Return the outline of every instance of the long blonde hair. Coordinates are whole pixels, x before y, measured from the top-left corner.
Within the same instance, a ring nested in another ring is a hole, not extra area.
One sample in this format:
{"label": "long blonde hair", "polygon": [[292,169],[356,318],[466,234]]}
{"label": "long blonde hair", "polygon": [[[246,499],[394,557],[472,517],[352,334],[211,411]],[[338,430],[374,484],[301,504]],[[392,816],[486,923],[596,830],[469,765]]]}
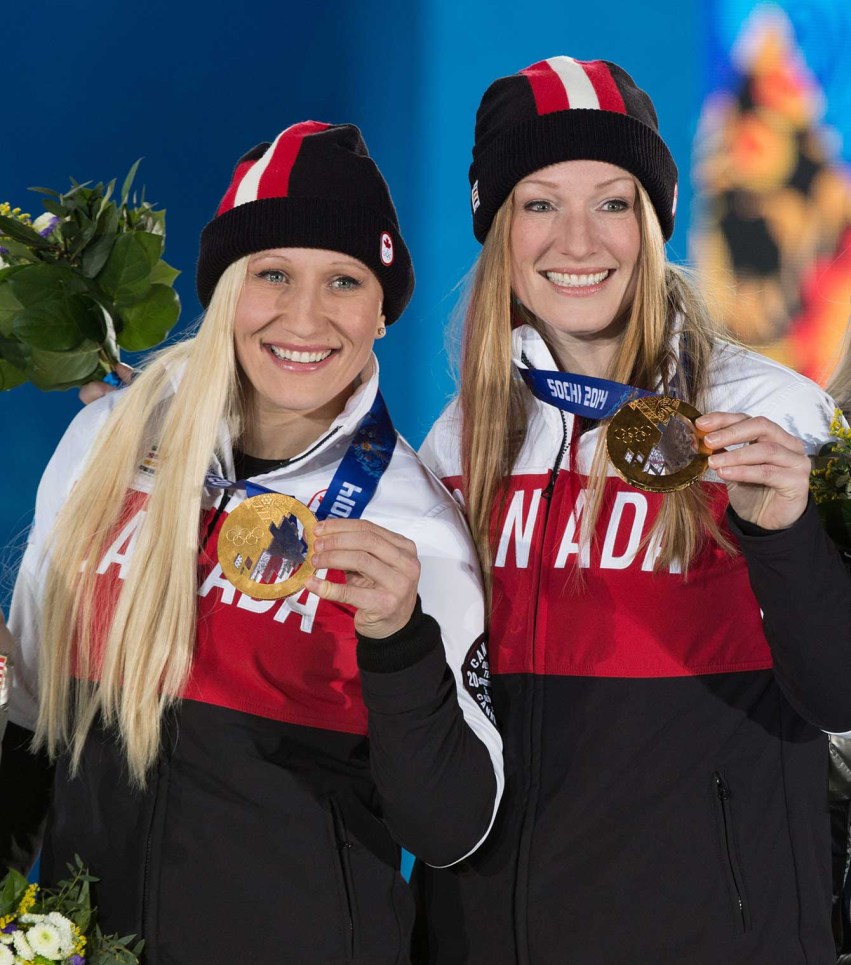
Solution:
{"label": "long blonde hair", "polygon": [[[196,336],[157,354],[123,394],[91,449],[87,465],[54,524],[41,618],[40,710],[35,740],[54,756],[69,748],[74,771],[78,767],[86,736],[97,719],[119,735],[133,781],[142,786],[159,750],[162,713],[179,695],[188,675],[195,642],[199,529],[205,475],[217,450],[223,422],[234,439],[240,435],[242,407],[233,340],[233,322],[248,258],[235,261],[222,275]],[[142,459],[153,446],[157,450],[156,472],[124,581],[113,601],[95,603],[96,565],[126,517],[126,496]]]}
{"label": "long blonde hair", "polygon": [[[510,284],[510,227],[514,200],[512,194],[497,212],[478,261],[466,311],[461,366],[462,469],[468,517],[490,591],[493,556],[492,532],[495,520],[504,511],[508,480],[526,437],[530,400],[527,388],[514,376],[511,354],[511,328],[519,322],[531,323],[544,335],[540,322],[513,300]],[[676,384],[679,396],[700,409],[706,393],[706,375],[713,344],[718,335],[704,302],[683,270],[665,262],[664,241],[650,198],[637,181],[637,210],[641,240],[636,290],[621,342],[607,378],[655,391],[661,379],[663,393]],[[715,522],[704,488],[696,486],[666,496],[660,513],[646,541],[664,533],[655,567],[660,568],[678,561],[684,573],[708,535],[728,553],[734,550]],[[600,434],[589,476],[590,498],[582,514],[581,533],[584,540],[592,539],[602,506],[608,464],[604,433]]]}

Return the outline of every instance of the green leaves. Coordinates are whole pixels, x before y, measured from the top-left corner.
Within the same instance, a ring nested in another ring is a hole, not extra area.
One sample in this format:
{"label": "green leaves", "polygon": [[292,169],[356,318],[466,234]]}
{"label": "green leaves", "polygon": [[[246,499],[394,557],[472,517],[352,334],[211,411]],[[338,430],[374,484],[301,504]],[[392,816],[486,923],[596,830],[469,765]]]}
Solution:
{"label": "green leaves", "polygon": [[11,274],[20,271],[20,267],[12,267],[0,271],[0,334],[7,336],[11,334],[15,316],[23,309],[23,305],[15,296],[10,284],[2,284],[3,280],[8,280]]}
{"label": "green leaves", "polygon": [[38,234],[34,229],[15,219],[5,216],[0,216],[0,237],[7,237],[37,249],[44,249],[49,247],[49,243]]}
{"label": "green leaves", "polygon": [[132,302],[137,299],[145,297],[150,286],[150,275],[160,256],[163,245],[163,237],[142,231],[118,236],[102,270],[96,278],[101,289],[117,301]]}
{"label": "green leaves", "polygon": [[0,390],[4,390],[13,388],[27,381],[27,376],[25,372],[15,367],[4,359],[0,358]]}
{"label": "green leaves", "polygon": [[126,177],[121,190],[121,206],[125,207],[128,199],[130,190],[141,160],[141,157],[132,165]]}
{"label": "green leaves", "polygon": [[16,270],[12,269],[6,278],[0,278],[0,282],[7,281],[15,298],[24,306],[30,306],[46,301],[61,300],[73,294],[87,291],[87,286],[84,280],[72,270],[60,265],[38,264],[22,266]]}
{"label": "green leaves", "polygon": [[162,259],[165,235],[165,213],[132,191],[139,160],[130,169],[116,200],[116,180],[95,185],[73,181],[71,187],[64,195],[47,188],[32,188],[42,195],[46,211],[34,228],[18,210],[2,206],[14,216],[0,216],[0,391],[29,380],[45,390],[78,385],[107,372],[119,360],[119,347],[137,352],[152,347],[164,339],[179,318],[180,304],[172,286],[179,273]]}
{"label": "green leaves", "polygon": [[105,374],[100,363],[100,347],[95,343],[86,341],[72,351],[59,352],[43,349],[33,349],[27,371],[30,379],[37,387],[45,390],[62,389],[84,384]]}
{"label": "green leaves", "polygon": [[0,887],[0,917],[6,917],[15,911],[28,886],[27,879],[17,871],[10,869]]}
{"label": "green leaves", "polygon": [[61,351],[74,349],[85,339],[76,317],[87,318],[87,305],[92,305],[82,296],[74,296],[66,300],[44,302],[22,311],[14,319],[13,334],[33,348]]}
{"label": "green leaves", "polygon": [[145,298],[121,309],[121,317],[124,323],[119,336],[121,346],[131,351],[139,351],[150,348],[163,340],[178,319],[180,308],[178,296],[171,288],[163,284],[156,284],[151,286]]}
{"label": "green leaves", "polygon": [[153,267],[150,278],[152,284],[164,284],[170,287],[180,274],[178,270],[169,265],[164,260],[159,260]]}

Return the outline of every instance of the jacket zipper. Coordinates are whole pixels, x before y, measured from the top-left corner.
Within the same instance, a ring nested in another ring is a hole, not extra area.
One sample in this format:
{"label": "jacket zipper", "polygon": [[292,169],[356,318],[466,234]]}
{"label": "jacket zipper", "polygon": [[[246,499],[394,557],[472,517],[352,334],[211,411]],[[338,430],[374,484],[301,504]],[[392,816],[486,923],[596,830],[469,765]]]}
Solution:
{"label": "jacket zipper", "polygon": [[347,936],[347,953],[350,958],[354,958],[355,950],[354,909],[354,893],[351,869],[350,853],[352,846],[339,808],[335,800],[331,797],[330,805],[333,821],[336,856],[343,885],[346,909],[346,915],[345,928]]}
{"label": "jacket zipper", "polygon": [[550,471],[550,478],[545,488],[542,493],[542,498],[549,501],[552,496],[562,461],[569,445],[566,420],[564,414],[560,412],[562,423],[563,434],[561,446],[556,459]]}
{"label": "jacket zipper", "polygon": [[155,777],[156,782],[146,840],[142,896],[142,933],[138,938],[144,938],[147,950],[146,959],[150,959],[151,953],[158,946],[155,939],[151,895],[153,842],[160,804],[162,776],[162,762],[158,762]]}
{"label": "jacket zipper", "polygon": [[300,455],[293,458],[287,461],[286,468],[301,462],[310,456],[336,434],[342,427],[337,425],[323,437],[314,444],[311,448]]}
{"label": "jacket zipper", "polygon": [[716,787],[716,793],[719,801],[722,819],[725,850],[741,926],[743,931],[747,931],[747,914],[735,856],[735,848],[733,838],[732,810],[730,803],[731,793],[729,787],[719,772],[714,772],[714,779]]}
{"label": "jacket zipper", "polygon": [[[561,446],[556,460],[550,472],[550,478],[548,484],[542,492],[542,496],[545,500],[549,501],[553,493],[557,477],[561,464],[563,458],[568,446],[566,419],[563,412],[559,411],[561,417],[562,423],[563,434]],[[521,352],[521,360],[526,367],[530,369],[535,369],[525,352]]]}
{"label": "jacket zipper", "polygon": [[[532,667],[526,737],[529,766],[529,776],[526,788],[526,801],[524,817],[521,826],[521,842],[517,868],[517,885],[515,897],[516,942],[514,949],[518,965],[529,965],[528,907],[529,903],[529,883],[532,837],[535,821],[539,788],[541,759],[536,749],[540,747],[543,713],[541,688],[544,683],[534,671],[538,624],[538,603],[540,594],[536,593],[532,627]],[[542,547],[545,547],[551,499],[562,461],[569,445],[566,418],[561,412],[563,435],[559,452],[550,472],[550,479],[542,494],[544,500],[542,528]],[[536,586],[540,587],[542,563],[540,556],[537,562]]]}

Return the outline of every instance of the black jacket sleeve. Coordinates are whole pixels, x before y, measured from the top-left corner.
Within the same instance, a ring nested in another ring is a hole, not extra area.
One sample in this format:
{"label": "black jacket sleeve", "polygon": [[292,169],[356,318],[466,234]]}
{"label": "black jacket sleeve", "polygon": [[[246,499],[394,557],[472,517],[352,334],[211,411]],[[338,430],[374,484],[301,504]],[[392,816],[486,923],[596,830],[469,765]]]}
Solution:
{"label": "black jacket sleeve", "polygon": [[[437,867],[456,863],[476,848],[489,830],[501,787],[488,746],[467,724],[453,673],[448,663],[437,621],[422,612],[419,602],[409,624],[390,637],[377,641],[358,636],[358,657],[365,703],[368,708],[371,764],[387,824],[398,841],[419,858]],[[473,705],[473,714],[482,713]]]}
{"label": "black jacket sleeve", "polygon": [[0,760],[0,866],[4,869],[13,868],[25,875],[32,866],[40,848],[53,783],[54,767],[45,753],[33,753],[29,748],[33,735],[30,731],[9,722],[3,739]]}
{"label": "black jacket sleeve", "polygon": [[773,655],[775,676],[786,697],[798,713],[819,728],[832,733],[851,732],[851,580],[839,553],[824,530],[814,504],[811,500],[803,515],[789,529],[778,531],[763,530],[738,518],[732,510],[727,511],[730,526],[740,545],[747,564],[752,588],[763,614],[764,628]]}

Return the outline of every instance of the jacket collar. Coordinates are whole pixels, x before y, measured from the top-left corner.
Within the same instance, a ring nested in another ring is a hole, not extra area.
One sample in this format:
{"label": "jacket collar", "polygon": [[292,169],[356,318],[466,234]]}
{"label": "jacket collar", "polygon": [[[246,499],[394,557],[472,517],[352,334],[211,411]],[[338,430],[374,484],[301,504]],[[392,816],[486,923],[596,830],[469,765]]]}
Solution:
{"label": "jacket collar", "polygon": [[[330,449],[343,441],[347,443],[354,434],[360,422],[369,411],[377,395],[379,386],[379,363],[374,353],[371,358],[371,374],[363,380],[348,399],[344,408],[325,432],[300,453],[289,460],[287,465],[277,468],[273,472],[252,478],[261,479],[282,476],[302,471],[306,465],[311,464]],[[212,472],[232,479],[235,472],[233,462],[233,441],[226,426],[222,426],[219,438],[219,451],[224,455],[224,463],[214,458],[211,466]]]}
{"label": "jacket collar", "polygon": [[[535,328],[525,323],[512,331],[512,359],[515,364],[522,368],[530,367],[523,361],[524,357],[530,362],[532,367],[538,370],[555,371],[561,370],[561,366],[553,357],[543,338]],[[678,355],[682,350],[683,335],[681,322],[678,321],[674,328],[670,343],[673,350],[672,355]],[[663,380],[661,374],[654,388],[656,392],[662,392]],[[669,373],[669,380],[673,375],[673,369]]]}
{"label": "jacket collar", "polygon": [[524,324],[512,330],[512,361],[521,368],[529,368],[524,360],[524,356],[535,369],[554,371],[560,368],[539,332],[532,325]]}

